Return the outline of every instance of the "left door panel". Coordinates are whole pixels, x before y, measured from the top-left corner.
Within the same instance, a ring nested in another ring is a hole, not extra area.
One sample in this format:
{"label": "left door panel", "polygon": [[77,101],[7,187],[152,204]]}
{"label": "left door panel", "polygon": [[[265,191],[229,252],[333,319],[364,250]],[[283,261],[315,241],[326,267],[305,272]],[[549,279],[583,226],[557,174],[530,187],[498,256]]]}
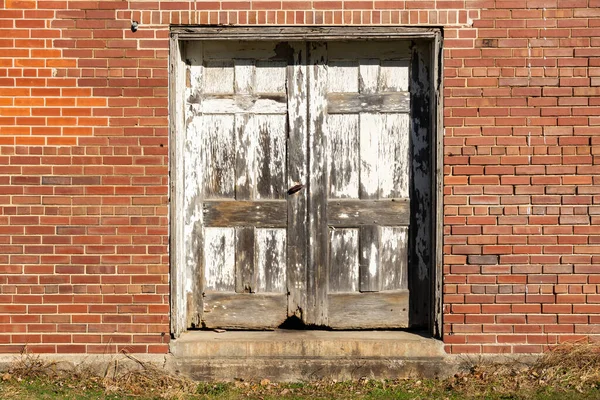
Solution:
{"label": "left door panel", "polygon": [[288,174],[289,133],[288,108],[289,53],[278,51],[282,48],[273,42],[189,42],[185,50],[185,78],[184,205],[184,220],[185,261],[191,281],[187,283],[188,327],[259,329],[276,328],[288,317],[288,211],[287,188],[295,182]]}

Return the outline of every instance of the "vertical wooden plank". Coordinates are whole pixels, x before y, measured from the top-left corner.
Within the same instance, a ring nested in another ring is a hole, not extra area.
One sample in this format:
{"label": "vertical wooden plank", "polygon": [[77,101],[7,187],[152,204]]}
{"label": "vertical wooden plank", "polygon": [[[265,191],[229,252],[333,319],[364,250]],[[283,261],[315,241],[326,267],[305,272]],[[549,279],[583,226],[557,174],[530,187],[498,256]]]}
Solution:
{"label": "vertical wooden plank", "polygon": [[402,198],[409,197],[410,170],[409,151],[410,136],[409,125],[410,119],[408,114],[387,114],[381,117],[385,122],[384,128],[380,131],[379,158],[380,165],[385,166],[385,168],[380,168],[378,172],[379,186],[379,198]]}
{"label": "vertical wooden plank", "polygon": [[[185,135],[181,153],[175,156],[181,160],[183,168],[183,218],[185,222],[182,239],[184,243],[185,252],[184,256],[186,273],[185,282],[185,299],[187,311],[186,321],[188,327],[200,325],[203,309],[203,302],[202,293],[204,289],[203,238],[202,203],[204,195],[204,177],[202,171],[205,158],[205,151],[203,145],[203,117],[195,114],[194,110],[185,104],[184,108],[185,116]],[[203,78],[202,55],[202,44],[191,46],[187,43],[184,56],[186,73],[184,77],[180,77],[181,81],[186,81],[189,73],[189,86],[183,82],[186,92],[185,101],[201,95]]]}
{"label": "vertical wooden plank", "polygon": [[408,91],[409,85],[408,60],[382,60],[381,64],[378,83],[378,92],[387,92]]}
{"label": "vertical wooden plank", "polygon": [[253,121],[249,114],[235,114],[236,149],[235,163],[236,167],[235,174],[235,196],[236,200],[247,200],[254,199],[255,183],[255,156],[257,141]]}
{"label": "vertical wooden plank", "polygon": [[235,231],[235,291],[238,293],[252,293],[256,292],[255,263],[255,236],[253,227],[236,227]]}
{"label": "vertical wooden plank", "polygon": [[258,142],[255,155],[256,159],[256,199],[283,199],[286,195],[286,162],[287,120],[285,115],[255,115],[253,119],[255,123],[256,135]]}
{"label": "vertical wooden plank", "polygon": [[[307,47],[305,43],[296,42],[289,45],[292,57],[287,68],[288,118],[288,146],[287,169],[288,173],[287,182],[290,187],[299,183],[308,185],[307,168],[308,163],[307,146],[308,125],[307,120]],[[287,257],[288,316],[295,316],[305,321],[307,306],[306,284],[307,278],[307,190],[303,189],[289,196],[288,200]]]}
{"label": "vertical wooden plank", "polygon": [[430,330],[435,338],[442,338],[443,333],[443,245],[443,213],[444,209],[443,198],[443,169],[444,165],[443,144],[444,133],[443,124],[443,113],[444,109],[442,87],[444,64],[442,44],[443,40],[440,30],[435,32],[435,38],[431,50],[430,62],[432,71],[430,80],[432,89],[431,126],[432,133],[430,143],[433,164],[431,172],[432,202],[431,206],[433,222],[433,227],[431,253],[432,260],[430,265],[432,277],[432,293],[429,298],[433,304],[431,316],[429,320]]}
{"label": "vertical wooden plank", "polygon": [[234,92],[237,94],[252,94],[255,83],[255,60],[249,59],[234,59]]}
{"label": "vertical wooden plank", "polygon": [[254,93],[262,93],[267,94],[282,93],[286,93],[286,81],[287,77],[286,70],[287,63],[283,61],[263,60],[256,61],[256,81],[254,89]]}
{"label": "vertical wooden plank", "polygon": [[408,287],[407,276],[407,263],[408,257],[407,253],[408,237],[408,231],[407,227],[380,227],[380,260],[381,282],[381,290],[392,290],[405,289]]}
{"label": "vertical wooden plank", "polygon": [[257,292],[267,292],[286,293],[286,230],[282,229],[256,229],[256,258]]}
{"label": "vertical wooden plank", "polygon": [[[254,155],[256,143],[255,131],[249,122],[249,114],[235,114],[236,143],[236,157],[235,194],[236,200],[248,200],[253,199],[254,179]],[[235,231],[235,292],[240,293],[252,293],[256,291],[255,261],[255,236],[253,227],[237,227]],[[252,94],[255,82],[255,61],[250,59],[234,59],[234,90],[236,94]]]}
{"label": "vertical wooden plank", "polygon": [[360,292],[375,292],[381,290],[380,252],[380,227],[375,225],[366,225],[360,227],[360,256],[359,260],[360,288]]}
{"label": "vertical wooden plank", "polygon": [[327,153],[329,158],[328,167],[329,181],[330,185],[328,193],[330,198],[358,198],[359,184],[359,146],[358,123],[358,115],[338,114],[327,116],[327,123],[329,136]]}
{"label": "vertical wooden plank", "polygon": [[233,292],[235,289],[235,228],[204,228],[204,252],[205,290],[222,291],[229,291]]}
{"label": "vertical wooden plank", "polygon": [[[169,150],[171,207],[170,208],[170,227],[171,231],[170,240],[170,263],[172,267],[171,280],[171,294],[170,298],[172,311],[171,324],[171,332],[176,339],[189,326],[188,321],[189,310],[187,300],[189,293],[186,289],[187,281],[193,279],[194,275],[190,275],[190,267],[186,261],[186,243],[184,231],[187,221],[181,218],[185,213],[185,195],[184,157],[180,156],[184,153],[185,138],[176,132],[186,131],[184,110],[185,106],[184,93],[181,88],[185,86],[185,76],[186,66],[183,61],[182,56],[185,50],[182,46],[177,35],[173,35],[170,40],[169,80],[169,112],[170,118],[169,135],[170,143]],[[198,310],[202,310],[201,306]]]}
{"label": "vertical wooden plank", "polygon": [[358,291],[359,274],[359,237],[357,229],[330,229],[330,255],[329,292],[354,292]]}
{"label": "vertical wooden plank", "polygon": [[201,115],[202,124],[201,128],[203,159],[202,167],[200,171],[203,175],[203,191],[205,199],[233,198],[235,195],[235,140],[234,119],[234,115]]}
{"label": "vertical wooden plank", "polygon": [[367,94],[368,93],[373,93],[377,92],[378,87],[379,75],[380,61],[377,59],[360,59],[359,62],[359,92]]}
{"label": "vertical wooden plank", "polygon": [[330,61],[328,68],[328,93],[357,93],[359,89],[358,76],[358,63],[354,60],[337,60],[335,61]]}
{"label": "vertical wooden plank", "polygon": [[234,92],[234,73],[233,62],[230,60],[218,60],[210,59],[204,61],[204,71],[203,92],[206,94],[230,94]]}
{"label": "vertical wooden plank", "polygon": [[309,42],[309,67],[308,79],[309,111],[309,190],[310,194],[308,226],[309,230],[307,295],[308,299],[307,322],[318,325],[327,325],[328,264],[328,245],[329,235],[327,225],[327,190],[328,186],[326,149],[327,143],[327,128],[325,122],[327,75],[327,44],[320,42]]}
{"label": "vertical wooden plank", "polygon": [[381,129],[385,129],[385,115],[371,114],[361,113],[359,125],[360,147],[360,199],[375,199],[378,197],[379,179],[379,168],[380,164],[379,155],[379,141]]}

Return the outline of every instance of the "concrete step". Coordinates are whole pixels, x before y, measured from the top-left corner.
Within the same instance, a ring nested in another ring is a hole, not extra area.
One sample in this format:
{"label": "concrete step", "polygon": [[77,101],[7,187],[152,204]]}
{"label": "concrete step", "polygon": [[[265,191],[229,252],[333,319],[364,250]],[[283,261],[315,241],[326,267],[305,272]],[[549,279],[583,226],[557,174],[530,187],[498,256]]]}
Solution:
{"label": "concrete step", "polygon": [[265,378],[275,381],[299,381],[319,379],[331,379],[344,380],[364,377],[380,379],[385,378],[393,379],[414,376],[432,377],[446,375],[455,371],[454,364],[444,351],[442,342],[419,334],[400,331],[337,331],[278,330],[265,332],[247,331],[229,331],[220,333],[209,331],[194,331],[185,333],[171,343],[174,367],[179,372],[199,380],[259,380]]}

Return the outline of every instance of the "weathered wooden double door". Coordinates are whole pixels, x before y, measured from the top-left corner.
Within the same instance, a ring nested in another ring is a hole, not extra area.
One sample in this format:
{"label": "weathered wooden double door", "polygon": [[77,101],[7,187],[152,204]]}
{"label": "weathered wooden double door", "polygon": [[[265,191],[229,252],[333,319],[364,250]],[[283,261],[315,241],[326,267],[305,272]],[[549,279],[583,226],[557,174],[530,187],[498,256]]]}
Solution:
{"label": "weathered wooden double door", "polygon": [[279,327],[288,317],[295,316],[307,325],[326,326],[336,329],[356,329],[408,327],[407,251],[409,216],[409,138],[408,47],[400,42],[191,42],[186,49],[185,208],[185,232],[186,264],[195,271],[188,301],[188,326],[215,328],[266,329]]}

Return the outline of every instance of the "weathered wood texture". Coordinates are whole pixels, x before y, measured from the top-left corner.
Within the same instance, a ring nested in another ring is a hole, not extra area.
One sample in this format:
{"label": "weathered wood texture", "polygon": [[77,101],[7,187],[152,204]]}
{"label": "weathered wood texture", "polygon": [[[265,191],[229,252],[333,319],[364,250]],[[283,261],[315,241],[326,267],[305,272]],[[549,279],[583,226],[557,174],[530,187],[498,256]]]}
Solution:
{"label": "weathered wood texture", "polygon": [[284,322],[287,317],[286,306],[287,308],[287,296],[284,294],[257,294],[206,292],[204,298],[204,305],[202,323],[205,328],[246,329],[275,329]]}
{"label": "weathered wood texture", "polygon": [[[409,130],[408,53],[392,49],[388,43],[373,43],[363,52],[352,49],[346,43],[328,43],[328,60],[326,125],[323,129],[327,138],[329,185],[327,207],[327,222],[331,229],[329,241],[329,276],[328,325],[336,329],[386,327],[402,327],[408,324],[407,258],[408,228],[410,221],[409,179],[409,158],[410,134]],[[388,318],[383,303],[391,309],[404,311]],[[342,293],[349,295],[341,303],[337,303]],[[391,322],[380,322],[381,317]],[[383,290],[387,297],[380,297]],[[373,316],[371,320],[362,314]]]}
{"label": "weathered wood texture", "polygon": [[[412,233],[409,239],[409,259],[411,267],[410,272],[409,287],[412,292],[410,314],[411,325],[417,327],[427,327],[430,323],[432,295],[432,274],[436,248],[433,244],[433,219],[435,215],[432,211],[434,204],[433,169],[435,152],[432,147],[434,121],[431,117],[432,100],[431,95],[431,58],[431,48],[428,42],[422,42],[415,45],[412,50],[411,77],[411,141],[412,145],[411,172],[412,176],[411,197],[411,219]],[[441,166],[441,158],[437,163]],[[437,218],[443,218],[440,213]]]}
{"label": "weathered wood texture", "polygon": [[328,103],[327,110],[329,114],[360,113],[358,112],[381,113],[386,113],[409,112],[409,93],[402,93],[392,93],[372,94],[352,93],[348,94],[344,93],[331,93],[327,95],[327,99]]}
{"label": "weathered wood texture", "polygon": [[203,203],[204,225],[214,227],[237,226],[283,227],[287,225],[287,205],[285,201],[211,201]]}
{"label": "weathered wood texture", "polygon": [[367,295],[360,293],[331,293],[328,296],[329,310],[329,325],[335,329],[384,329],[408,327],[408,314],[409,294],[408,290],[398,290],[390,292],[382,292],[370,293]]}
{"label": "weathered wood texture", "polygon": [[[233,307],[243,307],[238,310],[228,309],[225,305],[208,308],[196,299],[188,305],[195,315],[199,315],[203,324],[207,322],[252,329],[275,327],[272,315],[287,314],[287,303],[279,299],[287,293],[286,255],[287,239],[287,188],[289,184],[286,161],[288,144],[287,99],[287,59],[278,52],[277,43],[261,43],[249,46],[233,43],[217,46],[211,42],[193,42],[187,48],[186,99],[186,189],[190,194],[187,206],[192,208],[192,215],[186,219],[186,238],[189,251],[188,268],[198,277],[193,296],[197,299],[208,292],[226,294]],[[256,306],[247,296],[261,296],[260,293],[280,293],[277,302],[256,297]],[[236,296],[243,296],[243,301],[236,300]],[[272,307],[281,307],[276,313]],[[277,316],[278,323],[284,321]]]}
{"label": "weathered wood texture", "polygon": [[410,202],[405,198],[400,199],[386,200],[330,200],[328,204],[328,224],[337,227],[354,227],[364,225],[399,226],[408,226],[410,221]]}
{"label": "weathered wood texture", "polygon": [[[308,127],[307,114],[308,100],[306,91],[307,85],[307,43],[292,43],[286,46],[280,46],[281,49],[287,51],[289,63],[287,67],[288,119],[288,156],[287,160],[288,182],[289,187],[308,184]],[[287,289],[289,294],[288,303],[288,316],[294,316],[302,320],[306,318],[307,302],[307,265],[308,229],[307,190],[304,189],[288,196],[287,220],[288,224],[287,251]]]}
{"label": "weathered wood texture", "polygon": [[327,192],[328,182],[326,150],[327,146],[326,105],[325,99],[327,90],[327,44],[323,42],[310,42],[309,46],[308,73],[308,89],[309,101],[308,105],[309,181],[310,200],[308,204],[308,231],[309,243],[308,247],[307,296],[308,301],[305,320],[308,324],[321,325],[327,325],[327,296],[329,280],[328,261],[329,234],[327,224]]}
{"label": "weathered wood texture", "polygon": [[[369,298],[383,291],[388,293],[387,301],[405,301],[408,295],[392,296],[407,291],[407,235],[410,219],[409,180],[409,110],[407,53],[390,43],[370,43],[362,52],[343,42],[276,43],[270,42],[253,43],[247,49],[240,43],[228,43],[222,47],[207,43],[193,45],[187,58],[188,67],[186,96],[187,146],[186,169],[192,188],[188,203],[194,228],[189,227],[189,260],[199,277],[196,287],[205,295],[201,321],[243,328],[273,328],[272,324],[260,314],[247,313],[247,324],[240,318],[242,313],[221,305],[207,308],[207,296],[224,295],[236,307],[248,308],[237,301],[236,295],[248,302],[263,301],[262,293],[289,294],[283,311],[286,316],[295,315],[308,324],[334,327],[361,326],[358,322],[339,323],[338,310],[330,310],[331,294],[351,293],[349,308],[366,307],[360,313],[381,313]],[[394,304],[394,309],[408,309],[408,303]],[[288,188],[303,185],[301,190],[288,193]],[[262,303],[254,312],[265,312],[266,306]],[[376,325],[365,320],[365,329]],[[407,325],[394,317],[398,327]]]}

